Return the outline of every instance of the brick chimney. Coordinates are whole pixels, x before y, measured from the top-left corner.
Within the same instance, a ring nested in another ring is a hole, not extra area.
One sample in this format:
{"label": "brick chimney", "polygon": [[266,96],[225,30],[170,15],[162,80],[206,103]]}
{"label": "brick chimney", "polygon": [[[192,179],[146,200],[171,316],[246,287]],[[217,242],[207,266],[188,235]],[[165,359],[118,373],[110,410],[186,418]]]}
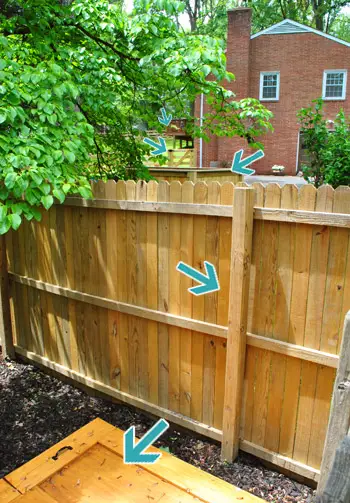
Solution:
{"label": "brick chimney", "polygon": [[[237,8],[228,11],[228,23],[227,46],[226,56],[227,64],[227,70],[235,75],[236,80],[225,85],[225,87],[232,91],[236,94],[236,101],[250,96],[249,95],[250,49],[251,23],[251,9],[247,8]],[[218,139],[217,156],[219,163],[225,162],[232,163],[234,153],[242,148],[248,153],[246,141],[238,137],[231,138],[223,136]]]}
{"label": "brick chimney", "polygon": [[235,75],[236,81],[229,86],[236,94],[239,99],[249,96],[249,75],[250,53],[251,19],[252,10],[248,8],[237,8],[228,11],[227,53],[226,51],[227,63],[227,70]]}

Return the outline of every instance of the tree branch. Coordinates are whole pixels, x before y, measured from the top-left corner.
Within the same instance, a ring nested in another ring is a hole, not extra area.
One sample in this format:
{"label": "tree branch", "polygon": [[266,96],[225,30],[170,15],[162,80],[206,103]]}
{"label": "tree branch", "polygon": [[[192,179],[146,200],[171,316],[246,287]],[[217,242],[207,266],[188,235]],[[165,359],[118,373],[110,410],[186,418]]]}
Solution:
{"label": "tree branch", "polygon": [[140,58],[137,58],[127,55],[116,49],[114,45],[109,42],[102,39],[101,39],[95,35],[94,35],[80,25],[78,24],[69,24],[66,26],[74,27],[76,28],[84,34],[89,38],[97,43],[107,47],[120,57],[120,58],[138,62]]}

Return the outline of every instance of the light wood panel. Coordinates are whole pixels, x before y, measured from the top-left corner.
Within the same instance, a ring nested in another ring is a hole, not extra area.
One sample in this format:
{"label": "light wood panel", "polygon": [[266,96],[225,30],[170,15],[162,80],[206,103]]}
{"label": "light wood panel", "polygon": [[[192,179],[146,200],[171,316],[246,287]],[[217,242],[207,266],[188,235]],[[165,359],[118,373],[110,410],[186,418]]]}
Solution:
{"label": "light wood panel", "polygon": [[[41,223],[31,222],[7,239],[7,257],[10,273],[12,326],[17,344],[21,349],[80,375],[90,382],[98,382],[117,392],[133,397],[141,407],[150,406],[189,418],[191,428],[196,421],[219,432],[223,426],[224,396],[228,325],[231,260],[232,210],[236,189],[232,183],[202,182],[143,183],[110,181],[92,184],[96,199],[90,202],[74,197],[44,215]],[[299,191],[296,187],[254,184],[254,216],[247,326],[247,348],[242,389],[241,441],[275,454],[317,470],[320,464],[328,417],[331,391],[338,362],[342,320],[350,306],[349,188],[305,187]],[[187,291],[194,283],[175,269],[180,259],[203,272],[204,259],[215,264],[221,291],[196,298]]]}

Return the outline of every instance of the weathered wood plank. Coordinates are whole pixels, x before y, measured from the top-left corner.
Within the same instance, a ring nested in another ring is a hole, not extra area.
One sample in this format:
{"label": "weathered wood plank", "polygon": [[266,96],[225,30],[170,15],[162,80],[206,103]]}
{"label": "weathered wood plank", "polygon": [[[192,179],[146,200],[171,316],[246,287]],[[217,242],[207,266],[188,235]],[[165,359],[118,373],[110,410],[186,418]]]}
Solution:
{"label": "weathered wood plank", "polygon": [[334,459],[336,449],[343,437],[348,434],[350,426],[350,382],[349,378],[350,374],[350,310],[346,316],[344,323],[342,345],[340,355],[339,365],[333,391],[333,395],[331,405],[330,416],[322,460],[320,480],[318,488],[318,495],[322,494],[326,486],[328,475]]}
{"label": "weathered wood plank", "polygon": [[320,503],[348,503],[350,500],[350,479],[349,475],[350,457],[350,436],[346,436],[342,441],[336,451],[334,461],[325,486],[323,493],[319,495],[320,499]]}
{"label": "weathered wood plank", "polygon": [[13,339],[11,318],[9,296],[9,281],[7,265],[6,246],[5,237],[1,235],[0,240],[0,311],[0,342],[2,349],[3,356],[13,357],[14,355]]}

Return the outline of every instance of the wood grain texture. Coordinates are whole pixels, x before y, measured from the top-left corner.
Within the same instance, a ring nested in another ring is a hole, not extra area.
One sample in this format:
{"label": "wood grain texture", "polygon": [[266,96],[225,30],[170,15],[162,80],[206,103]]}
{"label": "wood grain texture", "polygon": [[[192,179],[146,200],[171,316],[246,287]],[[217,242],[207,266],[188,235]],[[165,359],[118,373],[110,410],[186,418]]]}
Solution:
{"label": "wood grain texture", "polygon": [[[169,224],[170,228],[169,247],[169,272],[170,276],[169,293],[169,310],[172,314],[179,315],[181,310],[180,299],[180,274],[177,273],[176,268],[181,256],[181,217],[177,215],[171,215]],[[169,327],[169,409],[179,412],[180,408],[180,344],[181,336],[179,327]],[[182,187],[179,181],[175,181],[170,184],[169,198],[171,202],[180,202],[182,198]]]}
{"label": "wood grain texture", "polygon": [[[231,279],[232,204],[238,187],[229,182],[220,185],[211,179],[206,182],[167,183],[99,182],[92,185],[96,199],[88,202],[75,197],[45,213],[41,223],[28,223],[7,238],[7,261],[10,268],[11,294],[10,307],[16,343],[32,355],[49,360],[88,379],[129,395],[145,408],[149,404],[190,419],[191,428],[197,422],[220,432],[223,426],[226,367],[233,362],[226,357]],[[338,363],[342,334],[341,325],[350,304],[349,188],[305,187],[299,190],[294,186],[254,185],[254,212],[244,380],[241,384],[241,440],[252,445],[264,456],[266,450],[276,462],[310,466],[311,473],[319,468],[330,408],[331,389]],[[180,259],[201,271],[205,259],[215,264],[220,284],[220,292],[196,298],[188,290],[193,281],[175,270]]]}
{"label": "wood grain texture", "polygon": [[232,234],[231,269],[231,279],[229,309],[228,338],[227,343],[227,356],[223,423],[222,458],[230,461],[236,457],[238,453],[240,428],[240,421],[244,372],[246,338],[250,263],[252,250],[253,215],[254,193],[253,189],[247,188],[236,188],[234,197]]}
{"label": "wood grain texture", "polygon": [[322,494],[325,488],[328,477],[335,455],[335,451],[342,439],[349,433],[350,425],[350,384],[349,380],[350,370],[350,310],[346,316],[344,321],[342,345],[340,355],[339,366],[335,381],[330,409],[329,421],[326,438],[324,446],[320,480],[318,488],[318,495]]}
{"label": "wood grain texture", "polygon": [[9,297],[10,299],[9,286],[9,282],[7,265],[6,246],[5,236],[1,236],[0,239],[0,308],[0,343],[2,347],[2,352],[4,356],[13,357],[14,355],[13,339],[11,317]]}
{"label": "wood grain texture", "polygon": [[[203,358],[204,352],[204,338],[202,333],[198,332],[192,332],[191,377],[191,416],[197,420],[202,421],[203,417],[204,398],[203,391],[206,392],[203,380],[204,368],[204,362]],[[193,267],[202,272],[204,271],[204,262],[207,258],[206,253],[206,232],[207,218],[204,216],[196,216],[194,220],[193,230],[194,236],[193,238],[195,245],[193,249]],[[204,182],[197,182],[194,188],[194,204],[208,204],[208,185]],[[204,296],[193,296],[192,318],[200,320],[205,320],[205,301]]]}
{"label": "wood grain texture", "polygon": [[[173,213],[182,214],[231,217],[231,210],[230,206],[212,205],[201,206],[182,203],[165,204],[134,201],[119,201],[99,199],[91,200],[86,200],[72,197],[67,199],[65,204],[69,206],[79,206],[86,207],[147,212],[168,213]],[[290,210],[267,208],[263,208],[256,206],[254,212],[254,218],[258,220],[263,220],[279,222],[302,223],[312,225],[325,225],[346,228],[350,228],[350,217],[346,214],[341,213],[333,214],[322,212],[318,212],[298,210]]]}

